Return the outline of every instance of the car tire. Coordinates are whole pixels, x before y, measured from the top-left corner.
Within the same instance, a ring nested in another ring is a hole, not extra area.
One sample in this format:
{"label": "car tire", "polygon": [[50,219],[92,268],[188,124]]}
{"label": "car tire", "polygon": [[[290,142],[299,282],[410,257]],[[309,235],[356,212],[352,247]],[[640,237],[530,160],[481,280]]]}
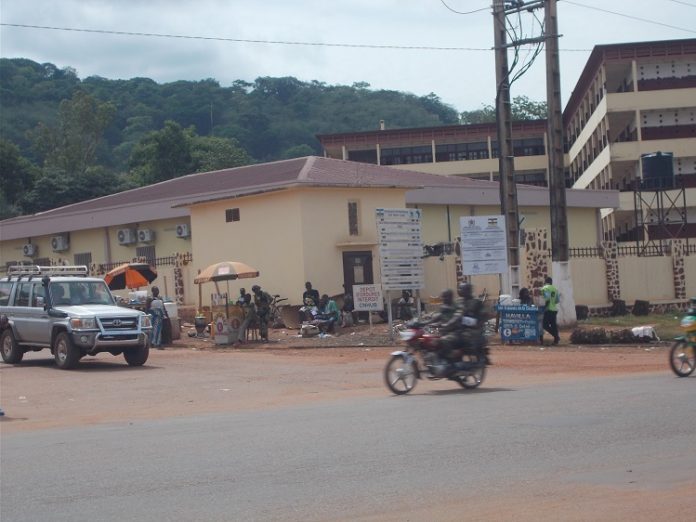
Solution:
{"label": "car tire", "polygon": [[16,364],[22,361],[24,351],[19,346],[14,336],[12,329],[8,327],[2,333],[0,340],[1,353],[3,361],[8,364]]}
{"label": "car tire", "polygon": [[140,347],[123,349],[123,353],[124,357],[129,366],[140,366],[144,365],[148,358],[149,354],[149,342],[146,342],[144,346]]}
{"label": "car tire", "polygon": [[58,367],[65,370],[72,369],[76,367],[81,357],[80,351],[74,344],[70,336],[67,332],[61,332],[55,337],[53,348],[55,360]]}

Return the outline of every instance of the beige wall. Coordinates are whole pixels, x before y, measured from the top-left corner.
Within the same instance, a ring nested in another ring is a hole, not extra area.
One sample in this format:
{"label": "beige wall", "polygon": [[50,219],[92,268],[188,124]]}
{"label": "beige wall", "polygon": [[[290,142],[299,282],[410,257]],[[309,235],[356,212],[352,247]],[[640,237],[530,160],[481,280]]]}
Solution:
{"label": "beige wall", "polygon": [[621,288],[621,298],[628,303],[632,303],[637,299],[657,301],[674,299],[674,287],[672,263],[671,257],[644,257],[640,258],[630,257],[618,257]]}
{"label": "beige wall", "polygon": [[[194,274],[211,264],[224,260],[242,261],[260,270],[260,278],[234,281],[229,284],[230,292],[234,297],[242,286],[249,291],[252,285],[258,284],[271,294],[278,294],[289,299],[289,304],[300,304],[305,281],[309,280],[322,293],[333,295],[343,293],[343,251],[367,250],[373,252],[373,269],[375,280],[380,281],[376,242],[375,208],[403,208],[405,204],[405,189],[340,189],[306,188],[198,205],[191,208],[191,220],[193,232]],[[348,201],[358,201],[360,236],[348,236]],[[225,209],[240,208],[240,222],[225,223]],[[214,283],[203,284],[203,304],[207,304],[214,289]],[[220,290],[227,290],[227,284],[222,284]]]}
{"label": "beige wall", "polygon": [[573,283],[573,296],[576,304],[593,305],[603,305],[609,302],[606,278],[606,267],[604,259],[598,258],[572,258],[570,261],[570,272]]}
{"label": "beige wall", "polygon": [[[423,211],[423,239],[425,244],[453,241],[459,236],[459,218],[472,215],[500,215],[500,208],[496,206],[468,206],[418,205]],[[594,246],[598,243],[597,209],[569,207],[567,211],[569,235],[569,243],[571,247],[581,247]],[[545,207],[519,207],[520,218],[524,217],[521,227],[527,229],[550,228],[550,221],[549,210]],[[449,209],[449,232],[448,229],[448,207]]]}
{"label": "beige wall", "polygon": [[686,296],[689,298],[696,297],[696,255],[692,255],[684,257],[685,265],[685,273],[687,274],[686,281]]}
{"label": "beige wall", "polygon": [[[53,253],[51,246],[52,235],[32,238],[32,243],[38,245],[39,251],[38,258],[48,258],[54,263],[74,264],[74,255],[84,253],[91,253],[93,264],[99,264],[130,261],[136,257],[136,247],[154,244],[157,257],[164,257],[172,255],[177,252],[191,252],[191,240],[175,238],[176,225],[180,223],[189,223],[187,218],[136,223],[114,227],[82,230],[70,233],[69,250]],[[122,228],[149,228],[155,232],[155,241],[148,243],[134,243],[127,245],[119,245],[117,238],[118,230]],[[27,240],[0,241],[0,261],[3,265],[9,261],[31,262],[33,258],[23,257],[22,248]]]}

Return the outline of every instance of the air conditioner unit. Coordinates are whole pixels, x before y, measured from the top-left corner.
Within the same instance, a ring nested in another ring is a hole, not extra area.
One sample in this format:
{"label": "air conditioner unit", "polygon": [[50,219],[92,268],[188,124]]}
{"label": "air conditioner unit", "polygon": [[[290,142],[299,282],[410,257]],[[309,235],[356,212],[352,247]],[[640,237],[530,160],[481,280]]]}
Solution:
{"label": "air conditioner unit", "polygon": [[53,236],[51,239],[51,244],[53,252],[58,252],[65,251],[69,249],[69,238],[65,235],[61,235],[57,236]]}
{"label": "air conditioner unit", "polygon": [[37,255],[38,255],[38,249],[37,245],[29,243],[23,246],[23,255],[27,257],[33,257]]}
{"label": "air conditioner unit", "polygon": [[190,229],[188,224],[180,224],[176,225],[176,237],[179,238],[186,238],[190,237]]}
{"label": "air conditioner unit", "polygon": [[155,233],[152,229],[139,229],[138,232],[138,241],[141,242],[150,242],[154,241],[155,237]]}
{"label": "air conditioner unit", "polygon": [[132,229],[124,228],[126,229],[118,229],[117,237],[119,244],[124,245],[131,244],[136,242],[137,238],[135,231]]}

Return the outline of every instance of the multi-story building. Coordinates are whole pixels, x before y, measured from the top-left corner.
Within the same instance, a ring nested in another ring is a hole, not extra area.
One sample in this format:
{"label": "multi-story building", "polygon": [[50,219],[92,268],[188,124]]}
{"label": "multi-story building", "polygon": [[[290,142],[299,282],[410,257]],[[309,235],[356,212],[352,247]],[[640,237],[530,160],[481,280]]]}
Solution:
{"label": "multi-story building", "polygon": [[681,237],[696,237],[696,39],[602,45],[594,48],[564,111],[565,134],[568,147],[568,172],[573,188],[616,189],[621,190],[620,209],[605,212],[603,227],[606,238],[620,241],[661,238],[661,232],[655,224],[659,221]]}
{"label": "multi-story building", "polygon": [[[384,122],[380,122],[380,130],[318,136],[327,157],[397,167],[401,169],[441,174],[462,176],[493,181],[498,181],[498,147],[495,123],[400,129],[386,129]],[[513,122],[515,165],[516,177],[520,183],[535,185],[547,185],[546,120]]]}
{"label": "multi-story building", "polygon": [[[567,186],[582,189],[609,189],[622,191],[620,208],[603,210],[603,234],[605,239],[632,241],[671,237],[696,237],[696,39],[595,46],[564,111]],[[380,130],[317,136],[327,157],[387,165],[397,165],[402,169],[498,180],[496,124],[459,125],[427,128],[385,129],[381,122]],[[518,183],[546,185],[548,180],[547,121],[513,122],[515,174]]]}

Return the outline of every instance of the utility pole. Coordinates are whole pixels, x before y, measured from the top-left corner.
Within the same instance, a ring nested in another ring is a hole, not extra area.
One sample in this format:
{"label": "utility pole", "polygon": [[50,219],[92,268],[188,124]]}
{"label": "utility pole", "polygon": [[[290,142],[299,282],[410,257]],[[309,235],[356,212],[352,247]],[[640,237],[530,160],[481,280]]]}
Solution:
{"label": "utility pole", "polygon": [[498,142],[499,166],[499,183],[501,210],[505,220],[507,235],[507,250],[509,270],[509,274],[503,274],[503,280],[502,289],[514,296],[518,295],[520,286],[519,275],[519,229],[517,191],[514,176],[514,161],[512,137],[512,123],[508,58],[507,54],[508,50],[506,30],[506,17],[504,0],[493,0],[495,61],[496,73],[496,115]]}
{"label": "utility pole", "polygon": [[552,256],[552,270],[554,281],[562,297],[559,307],[558,320],[559,325],[572,325],[577,321],[569,261],[569,247],[566,196],[566,186],[563,159],[564,155],[563,130],[560,83],[560,64],[558,39],[557,0],[545,0],[545,29],[547,33],[546,46],[546,66],[548,125],[548,148],[550,213]]}

